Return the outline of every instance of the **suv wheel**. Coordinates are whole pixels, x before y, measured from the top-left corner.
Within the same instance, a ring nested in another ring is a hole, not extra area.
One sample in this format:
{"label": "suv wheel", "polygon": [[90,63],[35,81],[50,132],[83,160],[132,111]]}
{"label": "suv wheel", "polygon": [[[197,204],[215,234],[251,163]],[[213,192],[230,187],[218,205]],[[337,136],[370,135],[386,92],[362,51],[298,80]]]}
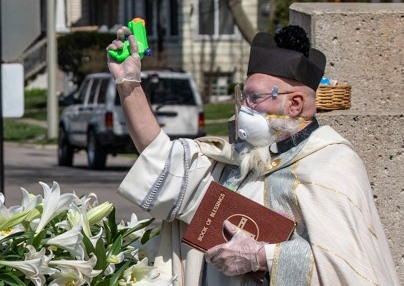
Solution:
{"label": "suv wheel", "polygon": [[67,166],[71,167],[73,162],[74,150],[73,146],[69,143],[66,132],[62,126],[59,130],[58,143],[58,151],[57,149],[58,155],[58,165],[61,166]]}
{"label": "suv wheel", "polygon": [[89,168],[95,170],[103,169],[105,168],[107,155],[106,150],[101,145],[98,141],[94,130],[90,130],[89,134],[88,135],[87,154],[88,164],[89,164]]}

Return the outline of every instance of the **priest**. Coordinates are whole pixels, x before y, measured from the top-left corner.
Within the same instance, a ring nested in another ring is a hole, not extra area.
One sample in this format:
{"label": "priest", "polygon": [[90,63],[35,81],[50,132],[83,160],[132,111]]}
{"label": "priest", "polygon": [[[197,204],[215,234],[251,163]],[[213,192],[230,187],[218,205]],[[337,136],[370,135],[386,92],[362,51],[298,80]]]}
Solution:
{"label": "priest", "polygon": [[[299,26],[287,26],[276,34],[258,33],[252,43],[246,81],[236,93],[237,115],[237,140],[232,144],[221,138],[211,137],[171,140],[158,125],[140,84],[141,63],[134,37],[125,26],[118,30],[116,39],[106,49],[117,50],[123,47],[122,39],[128,36],[132,55],[121,64],[108,57],[108,66],[115,80],[130,133],[140,155],[119,187],[118,193],[162,221],[160,245],[154,264],[162,274],[175,277],[174,285],[259,285],[250,274],[259,271],[266,271],[265,285],[400,285],[388,244],[373,199],[372,192],[364,165],[351,144],[329,126],[320,126],[316,118],[316,90],[323,75],[326,61],[323,53],[311,47],[306,33]],[[182,236],[211,181],[215,181],[295,221],[296,226],[289,240],[274,244],[256,241],[227,220],[223,227],[233,235],[229,241],[214,247],[204,254],[181,243]]]}

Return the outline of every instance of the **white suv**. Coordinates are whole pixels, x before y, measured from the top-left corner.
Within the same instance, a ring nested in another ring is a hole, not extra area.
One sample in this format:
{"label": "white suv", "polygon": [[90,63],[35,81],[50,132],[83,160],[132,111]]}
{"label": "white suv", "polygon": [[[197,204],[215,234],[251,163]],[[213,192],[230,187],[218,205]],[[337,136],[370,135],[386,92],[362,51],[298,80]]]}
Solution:
{"label": "white suv", "polygon": [[[58,153],[58,164],[62,166],[72,166],[74,153],[82,149],[87,150],[89,169],[101,169],[105,168],[108,154],[128,153],[137,152],[127,130],[119,98],[112,78],[109,73],[95,73],[87,76],[74,97],[74,104],[66,107],[61,116],[59,124]],[[154,111],[157,119],[164,131],[172,138],[186,137],[193,138],[204,136],[204,119],[203,104],[192,77],[189,73],[166,70],[142,71],[142,85]]]}

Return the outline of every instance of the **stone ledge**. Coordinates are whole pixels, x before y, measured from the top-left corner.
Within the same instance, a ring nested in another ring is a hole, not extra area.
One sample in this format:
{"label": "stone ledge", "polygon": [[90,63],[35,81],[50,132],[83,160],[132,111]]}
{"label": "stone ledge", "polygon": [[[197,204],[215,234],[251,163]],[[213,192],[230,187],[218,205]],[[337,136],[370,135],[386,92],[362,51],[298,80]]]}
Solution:
{"label": "stone ledge", "polygon": [[398,110],[402,106],[404,67],[404,27],[404,3],[295,3],[290,6],[290,23],[300,25],[307,31],[312,42],[312,46],[324,52],[327,58],[326,76],[352,86],[351,94],[352,110],[363,110],[377,112],[384,112],[388,110]]}

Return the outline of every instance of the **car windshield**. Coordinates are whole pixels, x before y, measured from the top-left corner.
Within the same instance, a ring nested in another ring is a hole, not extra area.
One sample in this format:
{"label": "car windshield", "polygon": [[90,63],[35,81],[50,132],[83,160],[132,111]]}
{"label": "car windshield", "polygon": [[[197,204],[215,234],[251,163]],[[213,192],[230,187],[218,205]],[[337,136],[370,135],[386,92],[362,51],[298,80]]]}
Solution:
{"label": "car windshield", "polygon": [[166,105],[176,104],[179,105],[195,105],[195,100],[192,89],[190,83],[188,79],[172,78],[163,78],[155,76],[150,76],[146,78],[143,78],[141,83],[144,90],[146,94],[150,100],[151,104]]}

